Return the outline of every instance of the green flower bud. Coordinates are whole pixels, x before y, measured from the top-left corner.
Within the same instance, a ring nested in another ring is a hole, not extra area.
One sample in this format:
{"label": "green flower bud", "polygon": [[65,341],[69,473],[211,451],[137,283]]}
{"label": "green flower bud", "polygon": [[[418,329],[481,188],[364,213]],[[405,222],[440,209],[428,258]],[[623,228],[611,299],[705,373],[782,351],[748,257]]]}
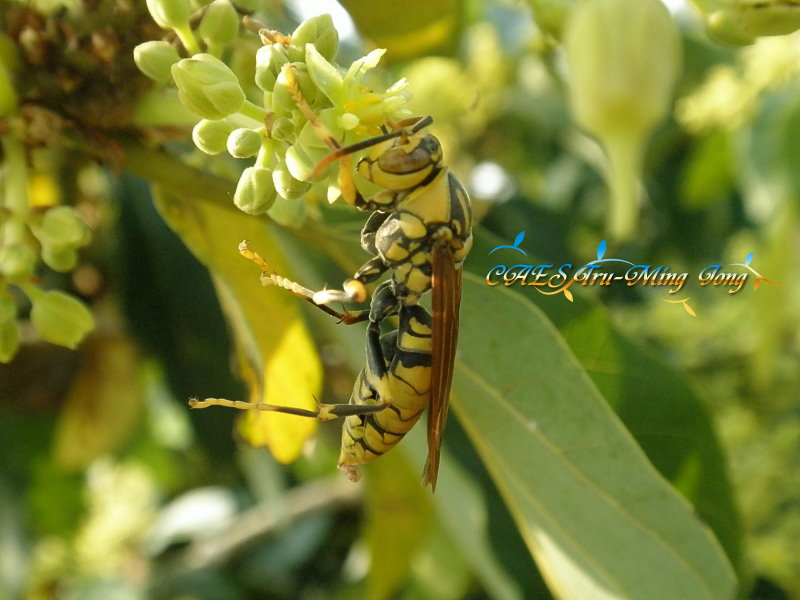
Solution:
{"label": "green flower bud", "polygon": [[213,120],[203,119],[196,124],[192,132],[192,138],[196,146],[202,151],[207,154],[213,155],[218,154],[226,150],[228,137],[233,130],[235,128],[224,120]]}
{"label": "green flower bud", "polygon": [[291,36],[291,41],[288,51],[292,61],[303,61],[306,54],[306,44],[313,44],[322,56],[329,60],[333,60],[338,50],[338,33],[329,14],[323,14],[308,19],[301,23]]}
{"label": "green flower bud", "polygon": [[33,304],[30,315],[32,324],[44,340],[69,348],[74,349],[94,326],[94,320],[92,314],[84,304],[76,298],[63,292],[55,290],[41,293],[38,297],[32,298]]}
{"label": "green flower bud", "polygon": [[227,151],[235,158],[249,158],[257,155],[262,145],[264,139],[262,135],[255,131],[245,128],[239,128],[232,132],[227,141]]}
{"label": "green flower bud", "polygon": [[302,148],[297,145],[291,145],[288,149],[285,155],[285,160],[286,168],[293,178],[302,181],[309,181],[315,166],[315,162],[311,158]]}
{"label": "green flower bud", "polygon": [[0,33],[0,66],[4,67],[8,73],[13,74],[20,72],[22,68],[22,62],[20,56],[20,49],[10,36],[5,33]]}
{"label": "green flower bud", "polygon": [[58,272],[67,272],[73,270],[77,264],[78,260],[78,254],[75,249],[69,248],[55,248],[48,246],[42,246],[42,259],[46,265]]}
{"label": "green flower bud", "polygon": [[146,0],[147,7],[154,21],[160,26],[165,29],[176,29],[185,27],[188,24],[191,10],[188,0]]}
{"label": "green flower bud", "polygon": [[12,298],[7,296],[0,296],[0,324],[6,322],[16,320],[17,308],[16,304]]}
{"label": "green flower bud", "polygon": [[197,30],[200,36],[209,48],[222,47],[233,41],[237,37],[239,26],[239,16],[229,0],[216,0],[208,6]]}
{"label": "green flower bud", "polygon": [[577,0],[527,0],[532,11],[537,27],[556,38],[560,40],[563,28],[568,19],[570,12]]}
{"label": "green flower bud", "polygon": [[0,118],[7,117],[16,111],[18,106],[17,99],[17,95],[15,89],[11,80],[11,76],[4,66],[0,65]]}
{"label": "green flower bud", "polygon": [[771,36],[788,34],[800,29],[800,12],[796,3],[779,0],[762,0],[758,2],[747,1],[695,0],[696,4],[704,14],[708,33],[717,40],[734,45],[746,45],[754,43],[759,36]]}
{"label": "green flower bud", "polygon": [[20,341],[20,332],[18,323],[13,319],[0,322],[0,363],[9,363],[15,355],[18,349]]}
{"label": "green flower bud", "polygon": [[171,78],[171,66],[180,60],[177,50],[173,45],[163,41],[149,41],[138,45],[134,48],[133,55],[135,63],[141,72],[151,79],[158,82],[168,82]]}
{"label": "green flower bud", "polygon": [[295,178],[286,170],[281,169],[277,169],[272,172],[273,182],[279,196],[290,200],[299,198],[306,193],[311,186],[311,182],[301,181]]}
{"label": "green flower bud", "polygon": [[271,137],[277,140],[291,142],[295,137],[295,126],[293,121],[285,117],[279,117],[273,121],[270,133]]}
{"label": "green flower bud", "polygon": [[90,240],[90,230],[84,221],[80,218],[72,207],[66,206],[56,206],[46,211],[40,223],[32,227],[32,231],[43,246],[48,247],[55,251],[78,248],[87,244]]}
{"label": "green flower bud", "polygon": [[256,54],[256,60],[255,83],[263,91],[272,91],[275,85],[277,77],[281,70],[282,66],[288,62],[288,55],[286,46],[279,44],[271,44],[260,47]]}
{"label": "green flower bud", "polygon": [[245,95],[234,73],[220,60],[209,54],[198,54],[191,58],[182,60],[172,66],[172,75],[178,88],[181,101],[191,110],[206,119],[219,120],[239,111],[245,101]]}
{"label": "green flower bud", "polygon": [[268,212],[269,217],[277,223],[286,227],[298,227],[302,225],[305,219],[306,211],[306,203],[296,199],[288,199],[284,197],[278,196],[273,206]]}
{"label": "green flower bud", "polygon": [[28,280],[33,273],[37,262],[37,256],[33,249],[25,245],[17,244],[0,247],[0,272],[9,283],[17,284]]}
{"label": "green flower bud", "polygon": [[18,323],[16,322],[17,310],[16,304],[13,299],[7,296],[0,296],[0,362],[7,363],[13,358],[19,345],[20,335]]}
{"label": "green flower bud", "polygon": [[680,67],[680,41],[677,29],[666,7],[658,0],[588,0],[576,8],[565,38],[565,48],[570,70],[570,101],[575,116],[582,127],[601,138],[622,129],[633,130],[638,134],[647,133],[666,116],[671,102],[672,92]]}
{"label": "green flower bud", "polygon": [[668,10],[660,0],[587,0],[575,7],[565,33],[564,48],[570,71],[570,104],[577,122],[603,144],[609,158],[612,201],[609,213],[609,233],[617,239],[623,239],[633,234],[638,208],[638,181],[645,144],[654,127],[668,114],[674,85],[680,68],[680,36]]}
{"label": "green flower bud", "polygon": [[273,181],[272,173],[266,168],[255,166],[244,170],[238,182],[236,191],[234,195],[234,204],[244,212],[255,215],[263,214],[271,207],[276,197],[276,191]]}

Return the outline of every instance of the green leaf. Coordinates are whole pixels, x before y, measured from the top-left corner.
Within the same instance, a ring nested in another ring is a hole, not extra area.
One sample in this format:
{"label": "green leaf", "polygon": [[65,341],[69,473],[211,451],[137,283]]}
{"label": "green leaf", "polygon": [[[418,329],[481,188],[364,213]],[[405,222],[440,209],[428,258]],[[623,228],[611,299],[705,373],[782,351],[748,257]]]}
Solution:
{"label": "green leaf", "polygon": [[[492,509],[487,503],[485,493],[471,473],[466,470],[444,448],[434,501],[439,520],[485,589],[495,598],[514,599],[523,597],[521,591],[496,556],[490,542],[489,515]],[[418,425],[407,435],[408,439],[404,445],[420,467],[425,461],[426,453],[424,428]]]}
{"label": "green leaf", "polygon": [[[681,373],[637,343],[616,331],[607,313],[584,295],[579,295],[572,304],[554,296],[546,297],[534,293],[532,297],[556,326],[573,352],[611,406],[645,452],[652,463],[695,507],[700,517],[711,526],[734,566],[741,566],[741,525],[734,502],[725,459],[703,404]],[[501,240],[482,231],[477,235],[469,266],[478,273],[485,272],[497,262],[487,254]],[[546,245],[534,251],[530,260],[534,265],[547,262],[536,256],[545,253]],[[532,294],[528,289],[512,288],[524,297]],[[542,231],[529,238],[541,242]],[[506,234],[511,235],[515,229],[514,224]],[[567,256],[566,249],[555,253]]]}
{"label": "green leaf", "polygon": [[654,470],[551,324],[533,304],[506,290],[492,289],[474,277],[466,276],[461,317],[460,356],[457,364],[453,407],[498,486],[551,589],[562,598],[720,599],[733,597],[736,583],[734,573],[712,532],[695,516],[689,504]]}
{"label": "green leaf", "polygon": [[694,210],[705,209],[716,203],[723,202],[729,198],[734,184],[733,161],[731,145],[728,132],[723,131],[716,131],[698,141],[697,145],[692,148],[691,157],[682,176],[680,188],[680,202],[683,207]]}
{"label": "green leaf", "polygon": [[403,453],[391,452],[375,463],[375,467],[370,469],[366,482],[366,512],[365,535],[370,554],[372,566],[367,577],[368,597],[377,600],[395,597],[410,575],[412,560],[430,531],[431,509],[429,494],[420,484],[416,467],[412,467]]}
{"label": "green leaf", "polygon": [[698,397],[679,373],[644,348],[615,331],[604,311],[597,307],[580,310],[561,330],[567,343],[601,392],[661,474],[673,483],[680,492],[693,503],[699,517],[712,528],[734,566],[739,566],[741,558],[740,538],[741,529],[726,471],[726,462],[713,431],[710,419]]}

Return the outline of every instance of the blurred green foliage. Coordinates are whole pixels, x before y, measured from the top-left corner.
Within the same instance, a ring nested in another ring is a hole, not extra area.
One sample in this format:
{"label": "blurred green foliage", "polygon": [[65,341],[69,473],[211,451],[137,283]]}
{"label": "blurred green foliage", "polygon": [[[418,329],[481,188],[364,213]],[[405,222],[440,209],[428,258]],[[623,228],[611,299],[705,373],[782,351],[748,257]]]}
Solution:
{"label": "blurred green foliage", "polygon": [[[200,155],[192,149],[190,127],[197,121],[167,88],[150,85],[133,64],[133,46],[164,37],[141,2],[0,2],[3,112],[26,124],[27,191],[31,206],[69,205],[93,231],[68,247],[78,264],[56,269],[43,252],[35,273],[35,286],[68,291],[91,307],[97,327],[75,353],[42,341],[30,323],[30,302],[10,283],[2,292],[12,299],[21,342],[15,360],[0,366],[0,598],[136,599],[145,598],[548,598],[551,594],[534,566],[516,505],[502,482],[510,474],[489,459],[481,442],[503,442],[503,436],[475,426],[473,397],[448,425],[442,488],[433,498],[417,481],[424,450],[421,430],[367,469],[365,486],[355,486],[333,474],[339,426],[323,425],[295,463],[280,466],[265,449],[240,445],[233,410],[188,411],[188,396],[244,398],[241,338],[242,323],[231,287],[195,259],[203,238],[176,235],[168,226],[232,206],[235,182],[249,161]],[[799,126],[800,48],[796,34],[757,39],[747,20],[724,21],[726,38],[756,42],[742,49],[720,45],[704,32],[716,2],[700,2],[703,14],[684,6],[673,15],[681,30],[683,65],[670,115],[652,135],[642,161],[642,208],[635,237],[608,250],[613,256],[693,273],[710,264],[741,263],[753,251],[753,267],[779,285],[735,293],[689,285],[687,292],[696,318],[645,287],[578,291],[574,301],[512,289],[518,300],[535,303],[557,329],[542,337],[578,358],[568,373],[587,374],[662,476],[690,500],[737,570],[741,598],[800,598],[800,368]],[[388,49],[385,67],[370,74],[376,89],[407,76],[413,113],[432,115],[449,164],[469,188],[480,224],[466,270],[481,279],[495,262],[488,251],[526,231],[523,246],[532,264],[585,264],[606,234],[607,186],[602,148],[576,126],[568,104],[569,75],[559,41],[574,2],[426,1],[419,8],[348,1],[360,38],[340,27],[339,64],[348,64],[376,45]],[[338,283],[364,260],[357,242],[363,216],[316,199],[302,206],[306,221],[298,230],[259,220],[289,274],[311,287]],[[363,359],[362,331],[346,329],[289,297],[274,301],[252,272],[253,294],[263,294],[261,352],[279,346],[268,334],[290,321],[305,323],[324,368],[323,401],[345,401]],[[244,29],[221,53],[240,81],[252,81],[259,36]],[[277,2],[258,7],[252,19],[290,33],[305,16]],[[466,373],[486,352],[475,335],[456,376],[459,395],[471,393]],[[533,388],[522,404],[536,415],[549,401]],[[752,3],[731,0],[723,12],[752,18]],[[528,354],[506,358],[503,373],[525,372]],[[492,326],[492,313],[464,325],[466,331]],[[153,203],[150,185],[182,201]],[[535,308],[525,308],[526,320],[550,328]],[[261,93],[252,82],[243,92],[253,101]],[[15,180],[5,153],[3,181]],[[767,1],[762,8],[779,13],[787,7]],[[274,316],[284,299],[292,312]],[[204,36],[223,35],[205,23]]]}

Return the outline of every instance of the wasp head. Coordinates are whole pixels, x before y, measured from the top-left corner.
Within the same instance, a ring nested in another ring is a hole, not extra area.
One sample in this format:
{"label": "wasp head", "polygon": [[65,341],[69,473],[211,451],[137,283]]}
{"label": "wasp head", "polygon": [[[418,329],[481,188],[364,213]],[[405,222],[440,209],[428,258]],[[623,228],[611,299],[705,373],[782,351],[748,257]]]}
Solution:
{"label": "wasp head", "polygon": [[442,159],[442,152],[440,143],[435,137],[426,133],[420,132],[396,137],[376,147],[369,155],[358,163],[358,171],[364,177],[389,190],[404,190],[413,188],[426,182],[433,172],[440,170]]}

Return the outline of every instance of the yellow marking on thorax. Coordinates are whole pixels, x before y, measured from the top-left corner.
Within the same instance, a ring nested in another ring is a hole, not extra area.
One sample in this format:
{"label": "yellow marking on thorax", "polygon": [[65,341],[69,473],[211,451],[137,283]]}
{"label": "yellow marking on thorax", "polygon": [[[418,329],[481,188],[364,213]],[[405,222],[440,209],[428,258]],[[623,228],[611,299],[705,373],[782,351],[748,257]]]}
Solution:
{"label": "yellow marking on thorax", "polygon": [[427,228],[417,215],[409,213],[401,213],[398,218],[399,227],[405,237],[412,239],[419,239],[424,237],[427,233]]}
{"label": "yellow marking on thorax", "polygon": [[450,208],[449,185],[446,168],[443,168],[432,182],[411,192],[402,204],[402,208],[420,217],[426,224],[441,223],[447,223],[450,219]]}

